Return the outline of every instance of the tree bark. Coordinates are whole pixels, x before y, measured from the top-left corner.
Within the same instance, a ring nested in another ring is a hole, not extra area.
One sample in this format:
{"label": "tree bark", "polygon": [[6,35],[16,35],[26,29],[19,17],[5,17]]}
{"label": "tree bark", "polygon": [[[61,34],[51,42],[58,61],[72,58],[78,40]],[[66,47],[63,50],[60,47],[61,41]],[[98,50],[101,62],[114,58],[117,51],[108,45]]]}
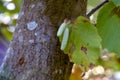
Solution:
{"label": "tree bark", "polygon": [[3,63],[0,69],[0,72],[1,76],[8,78],[10,78],[7,80],[69,80],[69,78],[71,71],[72,67],[72,63],[69,60],[68,56],[61,51],[60,48],[60,44],[56,35],[57,30],[60,24],[65,18],[69,18],[74,20],[77,16],[86,14],[86,7],[87,1],[85,0],[23,0],[23,2],[16,27],[12,40],[6,55],[4,59]]}

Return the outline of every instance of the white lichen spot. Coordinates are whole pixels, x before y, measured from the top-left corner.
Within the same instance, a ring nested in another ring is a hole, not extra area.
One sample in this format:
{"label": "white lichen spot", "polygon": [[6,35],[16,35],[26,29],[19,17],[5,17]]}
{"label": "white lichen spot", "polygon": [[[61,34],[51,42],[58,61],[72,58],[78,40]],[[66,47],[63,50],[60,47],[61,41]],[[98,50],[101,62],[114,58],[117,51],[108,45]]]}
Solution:
{"label": "white lichen spot", "polygon": [[21,12],[19,15],[18,19],[20,19],[24,14],[24,12]]}
{"label": "white lichen spot", "polygon": [[29,77],[33,74],[32,71],[34,70],[28,70],[30,71],[26,71],[25,74],[22,75],[21,80],[28,80],[28,76]]}
{"label": "white lichen spot", "polygon": [[33,42],[34,44],[34,40],[33,39],[28,41],[28,42],[32,44]]}
{"label": "white lichen spot", "polygon": [[33,30],[39,25],[34,21],[27,23],[27,27],[29,30]]}
{"label": "white lichen spot", "polygon": [[4,72],[3,67],[4,69],[4,64],[6,63],[3,62],[0,67],[0,73],[3,74]]}
{"label": "white lichen spot", "polygon": [[[4,56],[3,62],[0,67],[0,73],[3,74],[4,74],[4,67],[6,63],[7,57],[8,59],[11,55],[12,53],[13,55],[13,48],[9,47],[7,50],[5,57]],[[0,78],[0,80],[1,80],[1,79]]]}
{"label": "white lichen spot", "polygon": [[21,12],[21,15],[24,15],[24,12]]}
{"label": "white lichen spot", "polygon": [[23,36],[19,36],[18,38],[19,42],[23,42]]}
{"label": "white lichen spot", "polygon": [[[4,58],[3,62],[7,60],[7,57],[8,59],[11,55],[12,53],[13,55],[13,51],[11,50],[13,50],[10,46],[7,50],[6,54]],[[3,65],[4,67],[4,64]]]}
{"label": "white lichen spot", "polygon": [[7,50],[6,54],[13,54],[14,50],[13,52],[13,48],[9,47]]}
{"label": "white lichen spot", "polygon": [[55,70],[56,75],[58,72],[58,70]]}
{"label": "white lichen spot", "polygon": [[32,3],[31,8],[34,8],[36,6],[33,4]]}
{"label": "white lichen spot", "polygon": [[17,28],[18,24],[18,22],[16,25]]}
{"label": "white lichen spot", "polygon": [[7,53],[9,53],[11,49],[12,48],[8,48],[7,51]]}
{"label": "white lichen spot", "polygon": [[60,73],[58,74],[62,74],[62,70],[60,69],[56,70],[53,72],[56,74]]}
{"label": "white lichen spot", "polygon": [[35,36],[37,36],[37,33],[35,33]]}
{"label": "white lichen spot", "polygon": [[60,69],[59,68],[59,73],[62,74],[62,70]]}
{"label": "white lichen spot", "polygon": [[19,29],[18,32],[19,33],[23,30]]}

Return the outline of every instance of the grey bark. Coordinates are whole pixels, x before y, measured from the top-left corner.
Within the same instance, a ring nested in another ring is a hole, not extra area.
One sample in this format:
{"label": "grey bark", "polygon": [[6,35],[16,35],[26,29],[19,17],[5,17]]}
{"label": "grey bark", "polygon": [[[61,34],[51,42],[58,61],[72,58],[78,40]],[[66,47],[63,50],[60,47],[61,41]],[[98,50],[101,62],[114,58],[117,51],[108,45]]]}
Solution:
{"label": "grey bark", "polygon": [[69,80],[69,78],[71,71],[72,67],[72,63],[69,60],[68,56],[61,51],[60,48],[60,44],[56,34],[58,27],[66,17],[71,19],[75,19],[77,16],[81,15],[85,15],[86,11],[86,0],[23,0],[23,2],[16,27],[12,40],[6,55],[2,65],[0,69],[0,75],[6,78],[8,78],[8,80]]}

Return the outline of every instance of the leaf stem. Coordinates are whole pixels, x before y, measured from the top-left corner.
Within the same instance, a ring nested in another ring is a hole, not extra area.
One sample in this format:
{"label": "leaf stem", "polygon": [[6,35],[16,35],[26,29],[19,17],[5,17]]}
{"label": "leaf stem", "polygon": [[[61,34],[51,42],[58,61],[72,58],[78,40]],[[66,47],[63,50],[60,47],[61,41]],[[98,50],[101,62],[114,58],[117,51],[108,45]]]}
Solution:
{"label": "leaf stem", "polygon": [[106,0],[104,1],[99,4],[94,8],[86,15],[88,18],[100,8],[106,3],[110,1],[108,0]]}

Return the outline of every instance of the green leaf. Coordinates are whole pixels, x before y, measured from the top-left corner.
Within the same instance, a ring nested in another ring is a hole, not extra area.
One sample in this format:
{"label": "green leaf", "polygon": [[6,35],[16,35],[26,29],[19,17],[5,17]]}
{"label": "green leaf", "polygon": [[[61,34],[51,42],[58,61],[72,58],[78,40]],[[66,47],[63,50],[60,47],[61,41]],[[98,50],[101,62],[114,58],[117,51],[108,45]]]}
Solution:
{"label": "green leaf", "polygon": [[4,36],[7,40],[11,41],[12,35],[12,33],[7,30],[9,29],[5,28],[2,28],[1,31]]}
{"label": "green leaf", "polygon": [[112,0],[116,6],[120,6],[120,0]]}
{"label": "green leaf", "polygon": [[98,31],[102,39],[102,44],[103,48],[107,48],[109,51],[114,52],[120,55],[120,33],[119,35],[120,31],[120,7],[117,7],[111,2],[109,3],[102,8],[98,16],[97,25]]}
{"label": "green leaf", "polygon": [[65,50],[64,51],[65,53],[69,53],[68,54],[71,58],[71,59],[74,63],[83,65],[83,66],[87,67],[92,63],[94,64],[98,58],[100,51],[99,46],[100,48],[100,43],[101,39],[98,34],[97,31],[97,30],[94,25],[90,23],[90,21],[86,18],[81,16],[79,17],[78,17],[70,31],[70,34],[68,44]]}

